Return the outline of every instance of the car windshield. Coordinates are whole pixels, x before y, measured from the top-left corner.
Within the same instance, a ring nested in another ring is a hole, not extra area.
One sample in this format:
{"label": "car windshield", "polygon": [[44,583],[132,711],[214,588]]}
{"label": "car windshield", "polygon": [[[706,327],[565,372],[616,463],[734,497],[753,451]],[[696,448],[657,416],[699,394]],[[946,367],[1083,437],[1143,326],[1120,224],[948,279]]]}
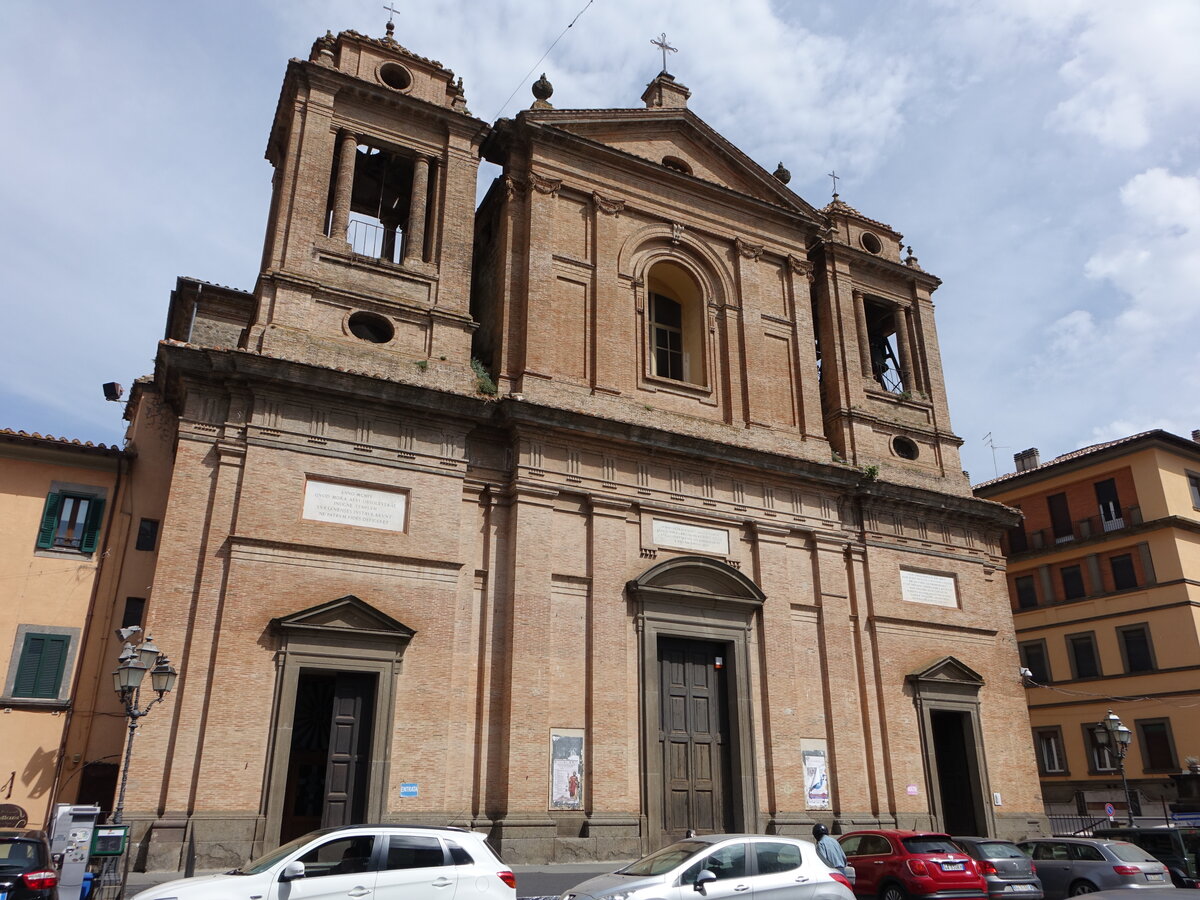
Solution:
{"label": "car windshield", "polygon": [[909,852],[914,854],[951,852],[952,853],[961,853],[960,848],[947,837],[932,835],[903,838],[902,843]]}
{"label": "car windshield", "polygon": [[644,876],[661,875],[673,869],[697,853],[711,849],[712,844],[699,841],[680,841],[663,848],[619,870],[617,874]]}
{"label": "car windshield", "polygon": [[980,858],[992,860],[997,859],[1022,859],[1026,857],[1016,845],[1006,842],[990,841],[978,843],[977,847]]}
{"label": "car windshield", "polygon": [[1108,849],[1119,859],[1126,862],[1157,862],[1156,858],[1151,855],[1141,848],[1133,844],[1121,841],[1108,844]]}
{"label": "car windshield", "polygon": [[289,842],[245,865],[228,873],[238,875],[254,875],[262,873],[273,866],[281,860],[312,840],[315,835],[307,834]]}
{"label": "car windshield", "polygon": [[32,871],[41,867],[37,843],[25,840],[0,842],[0,872],[11,874],[18,874]]}

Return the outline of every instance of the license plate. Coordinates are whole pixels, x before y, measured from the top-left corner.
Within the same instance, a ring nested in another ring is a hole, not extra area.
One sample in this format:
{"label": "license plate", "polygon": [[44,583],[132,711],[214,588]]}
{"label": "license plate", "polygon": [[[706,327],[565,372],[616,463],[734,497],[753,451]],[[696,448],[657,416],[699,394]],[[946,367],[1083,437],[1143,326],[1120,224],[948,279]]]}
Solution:
{"label": "license plate", "polygon": [[963,871],[965,867],[964,863],[958,862],[960,863],[943,863],[941,864],[943,871]]}
{"label": "license plate", "polygon": [[[1161,873],[1147,873],[1147,879],[1151,881],[1163,881],[1165,876]],[[0,900],[3,900],[3,896],[0,894]]]}
{"label": "license plate", "polygon": [[1006,890],[1009,890],[1015,892],[1032,892],[1036,890],[1035,886],[1031,884],[1016,884],[1007,886]]}

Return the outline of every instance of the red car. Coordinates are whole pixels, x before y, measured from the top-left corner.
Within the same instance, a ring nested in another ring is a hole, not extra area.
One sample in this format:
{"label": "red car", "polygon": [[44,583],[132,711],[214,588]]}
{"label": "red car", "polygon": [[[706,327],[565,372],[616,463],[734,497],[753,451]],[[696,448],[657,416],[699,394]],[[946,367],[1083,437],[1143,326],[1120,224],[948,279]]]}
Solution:
{"label": "red car", "polygon": [[856,874],[854,889],[856,896],[874,896],[881,900],[985,900],[988,894],[987,884],[972,859],[958,848],[947,834],[937,833],[882,829],[850,832],[837,838]]}

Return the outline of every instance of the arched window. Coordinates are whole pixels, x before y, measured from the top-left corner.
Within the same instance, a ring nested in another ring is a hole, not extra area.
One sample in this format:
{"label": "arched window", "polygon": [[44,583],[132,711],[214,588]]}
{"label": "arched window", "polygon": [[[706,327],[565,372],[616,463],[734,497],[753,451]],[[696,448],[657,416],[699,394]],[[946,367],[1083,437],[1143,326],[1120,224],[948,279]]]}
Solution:
{"label": "arched window", "polygon": [[704,348],[704,305],[702,293],[693,276],[677,263],[665,261],[653,265],[648,276],[649,351],[650,373],[658,377],[695,385],[707,384]]}

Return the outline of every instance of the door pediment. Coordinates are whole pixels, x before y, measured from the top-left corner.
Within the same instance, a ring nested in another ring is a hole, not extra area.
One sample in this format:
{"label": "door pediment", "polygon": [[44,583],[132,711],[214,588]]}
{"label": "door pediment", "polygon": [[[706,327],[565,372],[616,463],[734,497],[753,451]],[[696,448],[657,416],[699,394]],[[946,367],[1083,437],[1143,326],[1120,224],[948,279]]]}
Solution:
{"label": "door pediment", "polygon": [[926,694],[933,692],[952,690],[957,692],[975,694],[985,683],[983,677],[961,661],[952,656],[945,656],[931,665],[907,675],[906,680],[915,686],[918,692]]}
{"label": "door pediment", "polygon": [[334,640],[343,645],[347,638],[367,638],[391,642],[402,647],[417,633],[413,630],[354,595],[347,595],[340,598],[271,620],[273,631],[289,637],[303,637],[310,641],[324,637]]}

